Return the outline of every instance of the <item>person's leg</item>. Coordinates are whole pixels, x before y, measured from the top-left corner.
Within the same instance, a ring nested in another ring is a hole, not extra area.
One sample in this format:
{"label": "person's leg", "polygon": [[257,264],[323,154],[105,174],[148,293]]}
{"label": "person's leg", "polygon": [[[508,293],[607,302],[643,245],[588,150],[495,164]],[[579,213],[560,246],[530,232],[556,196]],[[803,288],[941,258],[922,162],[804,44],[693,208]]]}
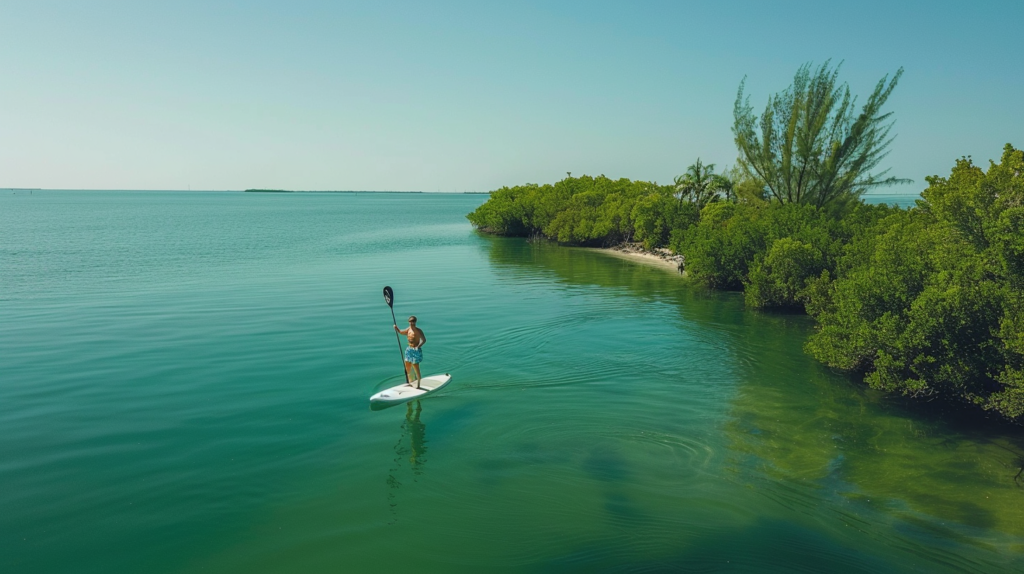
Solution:
{"label": "person's leg", "polygon": [[405,372],[406,376],[407,384],[412,385],[411,373],[412,365],[409,361],[404,361],[405,368]]}
{"label": "person's leg", "polygon": [[419,388],[421,380],[420,364],[418,363],[414,363],[413,366],[414,371],[415,369],[416,377],[416,388]]}

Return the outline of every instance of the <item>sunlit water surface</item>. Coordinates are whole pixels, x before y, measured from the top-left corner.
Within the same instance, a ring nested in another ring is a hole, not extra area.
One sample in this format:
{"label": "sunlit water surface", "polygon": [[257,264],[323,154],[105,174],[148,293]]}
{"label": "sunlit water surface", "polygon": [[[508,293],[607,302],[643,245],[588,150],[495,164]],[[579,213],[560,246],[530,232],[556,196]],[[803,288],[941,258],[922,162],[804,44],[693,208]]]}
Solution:
{"label": "sunlit water surface", "polygon": [[[1008,430],[953,422],[863,389],[856,381],[823,368],[801,351],[812,324],[804,316],[749,312],[738,295],[690,288],[675,274],[590,251],[477,235],[463,218],[485,195],[289,194],[35,191],[0,195],[0,572],[209,572],[1019,572],[1024,570],[1024,490],[1015,484],[1024,439]],[[394,286],[399,320],[415,312],[427,336],[425,372],[454,374],[450,387],[418,403],[373,412],[366,398],[402,379],[399,352],[380,288]]]}

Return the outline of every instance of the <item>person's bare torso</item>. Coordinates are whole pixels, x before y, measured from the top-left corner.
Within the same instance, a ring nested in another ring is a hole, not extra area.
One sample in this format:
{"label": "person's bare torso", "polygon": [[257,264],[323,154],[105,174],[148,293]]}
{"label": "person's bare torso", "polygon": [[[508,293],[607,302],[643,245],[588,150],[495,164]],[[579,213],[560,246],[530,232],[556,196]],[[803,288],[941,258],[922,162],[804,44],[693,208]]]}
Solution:
{"label": "person's bare torso", "polygon": [[417,349],[424,339],[423,333],[420,329],[411,326],[404,331],[407,336],[409,346]]}

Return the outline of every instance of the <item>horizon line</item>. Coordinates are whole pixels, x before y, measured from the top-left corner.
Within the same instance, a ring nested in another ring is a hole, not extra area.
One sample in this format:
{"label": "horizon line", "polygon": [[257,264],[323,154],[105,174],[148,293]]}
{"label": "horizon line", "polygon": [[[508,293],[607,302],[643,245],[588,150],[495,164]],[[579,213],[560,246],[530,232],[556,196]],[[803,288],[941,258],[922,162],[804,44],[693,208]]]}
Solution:
{"label": "horizon line", "polygon": [[427,193],[434,194],[489,194],[491,191],[442,191],[410,190],[283,190],[263,190],[254,188],[244,189],[169,189],[151,188],[147,189],[137,188],[50,188],[28,187],[0,187],[0,191],[129,191],[152,192],[237,192],[242,193],[252,191],[260,191],[294,193],[412,193],[423,194]]}

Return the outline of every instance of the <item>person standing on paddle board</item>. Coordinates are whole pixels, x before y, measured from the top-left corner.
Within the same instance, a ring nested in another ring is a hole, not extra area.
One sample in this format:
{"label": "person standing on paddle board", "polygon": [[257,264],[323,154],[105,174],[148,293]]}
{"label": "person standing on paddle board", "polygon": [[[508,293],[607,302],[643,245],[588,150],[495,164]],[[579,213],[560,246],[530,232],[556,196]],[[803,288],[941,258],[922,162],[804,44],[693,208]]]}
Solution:
{"label": "person standing on paddle board", "polygon": [[410,386],[412,382],[411,372],[415,369],[416,379],[415,388],[419,388],[421,380],[420,362],[421,364],[423,356],[421,348],[426,341],[423,331],[416,326],[417,318],[414,316],[409,316],[409,328],[401,330],[394,324],[394,328],[397,332],[407,336],[408,341],[408,345],[404,353],[405,367]]}

